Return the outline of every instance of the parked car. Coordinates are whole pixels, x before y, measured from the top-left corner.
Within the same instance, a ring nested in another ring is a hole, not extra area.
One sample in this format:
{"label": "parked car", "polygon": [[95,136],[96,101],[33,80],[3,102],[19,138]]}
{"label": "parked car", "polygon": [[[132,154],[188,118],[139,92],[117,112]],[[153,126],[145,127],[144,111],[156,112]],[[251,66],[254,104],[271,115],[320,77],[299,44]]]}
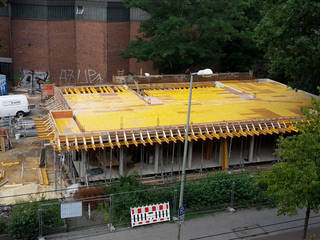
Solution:
{"label": "parked car", "polygon": [[0,96],[0,118],[12,116],[21,117],[26,115],[30,112],[30,108],[28,100],[26,96],[24,95],[7,95],[5,96]]}

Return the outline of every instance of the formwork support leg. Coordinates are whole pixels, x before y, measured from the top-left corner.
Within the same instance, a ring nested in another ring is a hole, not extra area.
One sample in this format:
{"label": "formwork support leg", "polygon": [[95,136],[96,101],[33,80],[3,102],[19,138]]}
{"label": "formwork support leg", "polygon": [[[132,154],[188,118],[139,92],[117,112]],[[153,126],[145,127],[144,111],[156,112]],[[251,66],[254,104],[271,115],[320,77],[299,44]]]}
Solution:
{"label": "formwork support leg", "polygon": [[192,165],[192,158],[193,146],[193,142],[192,140],[189,144],[188,155],[188,168],[191,169]]}
{"label": "formwork support leg", "polygon": [[228,140],[226,139],[222,139],[221,145],[222,151],[222,170],[227,170],[228,168]]}
{"label": "formwork support leg", "polygon": [[254,153],[255,138],[255,136],[252,136],[250,141],[249,152],[249,162],[252,162],[253,161]]}
{"label": "formwork support leg", "polygon": [[1,146],[2,152],[5,152],[6,151],[5,146],[5,138],[4,137],[0,137]]}
{"label": "formwork support leg", "polygon": [[159,169],[159,162],[160,150],[160,146],[157,142],[155,145],[155,155],[154,168],[154,172],[157,173],[158,173]]}
{"label": "formwork support leg", "polygon": [[124,157],[123,146],[121,146],[119,152],[120,150],[119,159],[120,157],[119,172],[120,176],[124,176]]}

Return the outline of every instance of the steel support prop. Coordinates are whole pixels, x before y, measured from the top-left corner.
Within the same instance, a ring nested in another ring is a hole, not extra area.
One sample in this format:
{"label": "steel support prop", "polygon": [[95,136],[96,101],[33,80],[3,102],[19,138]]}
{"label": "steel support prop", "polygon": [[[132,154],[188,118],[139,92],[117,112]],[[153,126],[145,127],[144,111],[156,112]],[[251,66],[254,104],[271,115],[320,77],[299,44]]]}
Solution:
{"label": "steel support prop", "polygon": [[225,139],[223,138],[221,143],[222,145],[222,170],[228,170],[228,143],[227,139]]}

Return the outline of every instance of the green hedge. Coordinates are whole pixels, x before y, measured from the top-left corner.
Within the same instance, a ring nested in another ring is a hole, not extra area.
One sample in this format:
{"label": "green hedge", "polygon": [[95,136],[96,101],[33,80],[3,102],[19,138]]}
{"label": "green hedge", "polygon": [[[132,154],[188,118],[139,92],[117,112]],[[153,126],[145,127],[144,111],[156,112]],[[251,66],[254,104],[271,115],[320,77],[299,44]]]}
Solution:
{"label": "green hedge", "polygon": [[[255,179],[248,174],[230,174],[223,172],[207,176],[199,180],[187,181],[185,185],[184,200],[188,212],[197,211],[203,209],[218,209],[229,205],[231,199],[232,185],[234,181],[234,201],[233,203],[235,208],[246,208],[256,206],[258,207],[263,205],[274,206],[274,201],[267,196],[265,191],[262,187],[255,184]],[[165,188],[158,188],[148,185],[141,184],[137,175],[121,179],[120,183],[116,183],[106,188],[107,194],[115,194],[112,198],[112,223],[117,224],[130,223],[130,207],[134,207],[157,203],[170,201],[171,215],[176,215],[176,210],[173,205],[178,206],[180,185],[176,183],[172,186]]]}
{"label": "green hedge", "polygon": [[[9,220],[7,224],[7,233],[15,239],[36,239],[38,235],[39,231],[39,224],[38,209],[40,205],[44,203],[58,202],[54,200],[49,201],[31,202],[21,203],[14,206],[10,215]],[[64,225],[60,217],[60,205],[52,205],[50,206],[44,208],[46,209],[42,212],[43,226],[43,231],[45,232],[56,227]]]}

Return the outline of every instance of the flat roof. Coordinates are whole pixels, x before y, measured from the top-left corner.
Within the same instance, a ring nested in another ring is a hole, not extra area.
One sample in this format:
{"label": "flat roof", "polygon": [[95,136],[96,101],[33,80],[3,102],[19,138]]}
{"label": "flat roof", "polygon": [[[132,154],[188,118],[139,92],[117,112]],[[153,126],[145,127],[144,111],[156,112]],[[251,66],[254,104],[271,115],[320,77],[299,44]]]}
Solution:
{"label": "flat roof", "polygon": [[[171,130],[173,138],[178,135],[183,139],[187,116],[189,93],[188,83],[184,83],[177,86],[166,84],[160,86],[156,84],[150,84],[137,91],[132,89],[125,85],[78,87],[64,87],[59,89],[68,108],[66,115],[62,110],[58,115],[53,111],[51,115],[52,126],[55,133],[55,139],[62,136],[61,141],[66,137],[72,139],[79,137],[79,142],[84,137],[93,136],[93,142],[98,141],[101,146],[108,142],[118,141],[118,145],[123,145],[144,143],[143,138],[149,139],[150,145],[153,138],[157,138],[157,142],[166,140]],[[196,128],[195,140],[198,134],[204,136],[204,132],[216,132],[215,128],[209,131],[205,129],[209,126],[217,126],[217,133],[221,132],[222,136],[233,134],[237,135],[239,131],[243,133],[247,130],[263,130],[275,129],[276,134],[284,122],[289,126],[291,120],[301,119],[303,116],[300,111],[301,107],[310,104],[312,95],[302,91],[296,91],[280,83],[267,79],[242,81],[235,80],[208,82],[204,83],[198,82],[193,87],[190,125]],[[111,141],[106,137],[111,135]],[[97,140],[101,135],[103,139]],[[132,133],[137,135],[132,137]],[[138,143],[135,139],[140,139]],[[140,131],[145,137],[141,136]]]}

